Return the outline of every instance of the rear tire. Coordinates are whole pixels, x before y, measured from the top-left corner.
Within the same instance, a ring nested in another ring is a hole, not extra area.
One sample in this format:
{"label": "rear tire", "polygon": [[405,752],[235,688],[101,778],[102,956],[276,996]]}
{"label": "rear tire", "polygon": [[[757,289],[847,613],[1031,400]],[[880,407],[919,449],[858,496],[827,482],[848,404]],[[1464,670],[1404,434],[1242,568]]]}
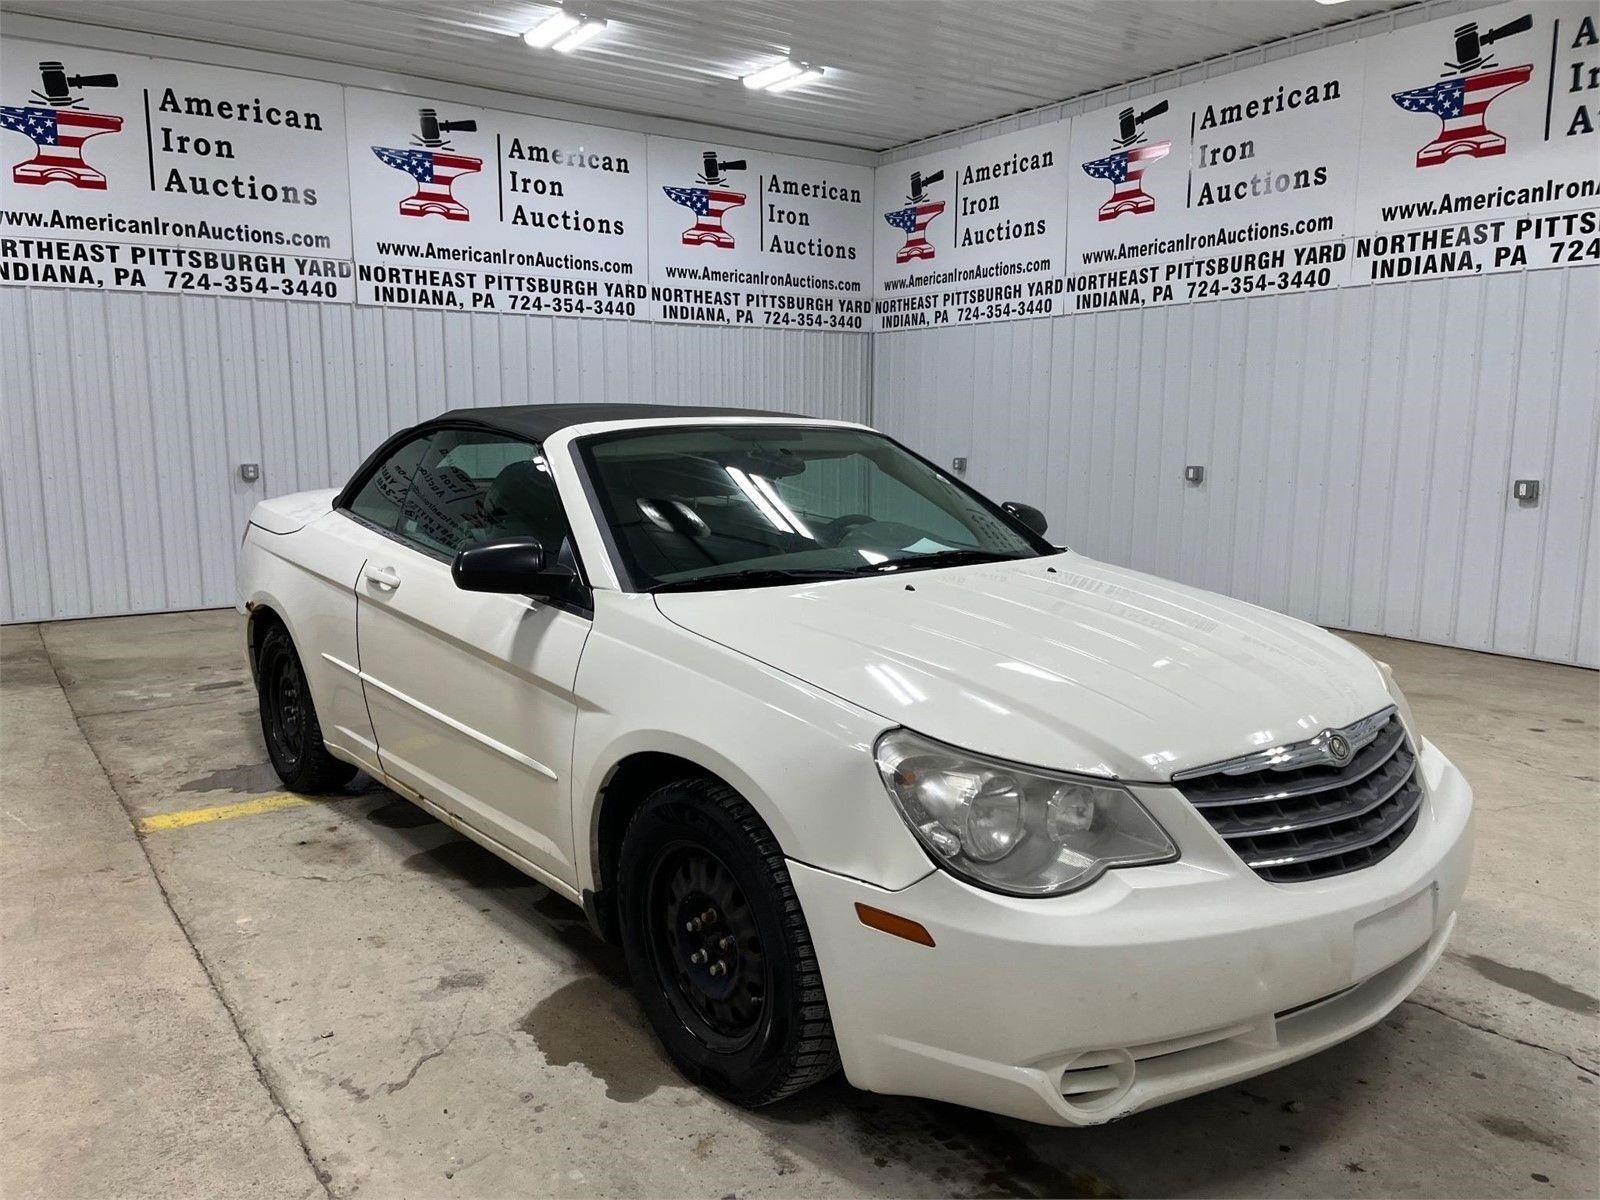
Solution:
{"label": "rear tire", "polygon": [[801,908],[776,840],[748,803],[728,786],[707,778],[667,783],[644,801],[624,832],[618,871],[618,895],[624,948],[635,989],[662,1044],[685,1077],[743,1107],[757,1107],[775,1102],[831,1076],[840,1066],[820,970]]}
{"label": "rear tire", "polygon": [[282,783],[291,791],[308,794],[321,794],[339,789],[355,775],[358,768],[334,757],[327,751],[303,668],[287,629],[275,623],[263,636],[257,658],[257,682],[262,732],[272,764]]}

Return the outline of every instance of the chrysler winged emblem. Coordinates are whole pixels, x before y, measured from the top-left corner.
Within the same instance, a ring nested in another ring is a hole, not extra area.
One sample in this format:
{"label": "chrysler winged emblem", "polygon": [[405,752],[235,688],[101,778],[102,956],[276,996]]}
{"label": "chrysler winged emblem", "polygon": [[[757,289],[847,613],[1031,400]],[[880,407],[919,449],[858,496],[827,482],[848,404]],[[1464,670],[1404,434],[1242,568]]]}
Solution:
{"label": "chrysler winged emblem", "polygon": [[1328,755],[1336,765],[1343,766],[1348,762],[1351,756],[1351,747],[1349,742],[1343,734],[1333,731],[1325,731],[1326,742],[1325,747]]}

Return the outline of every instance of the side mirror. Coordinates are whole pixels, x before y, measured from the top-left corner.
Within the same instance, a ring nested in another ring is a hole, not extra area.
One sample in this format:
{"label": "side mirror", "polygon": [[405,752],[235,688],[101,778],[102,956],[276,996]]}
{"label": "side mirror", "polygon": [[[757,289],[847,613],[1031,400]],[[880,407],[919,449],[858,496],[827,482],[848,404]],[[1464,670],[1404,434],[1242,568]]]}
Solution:
{"label": "side mirror", "polygon": [[458,589],[477,592],[526,595],[542,598],[552,598],[561,594],[576,576],[570,567],[550,560],[540,542],[536,538],[520,537],[501,539],[466,548],[458,553],[452,564],[452,577]]}
{"label": "side mirror", "polygon": [[1036,507],[1018,501],[1007,501],[1001,506],[1036,535],[1042,536],[1047,532],[1048,524],[1046,516]]}

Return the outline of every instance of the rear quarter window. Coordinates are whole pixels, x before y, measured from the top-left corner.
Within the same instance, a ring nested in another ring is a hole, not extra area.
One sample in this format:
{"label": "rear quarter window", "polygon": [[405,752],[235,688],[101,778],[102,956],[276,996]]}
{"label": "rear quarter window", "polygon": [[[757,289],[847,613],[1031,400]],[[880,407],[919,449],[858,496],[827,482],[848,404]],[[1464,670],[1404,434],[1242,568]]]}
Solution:
{"label": "rear quarter window", "polygon": [[395,530],[418,466],[429,443],[430,438],[423,436],[407,442],[384,461],[350,500],[348,508],[352,514],[384,530]]}

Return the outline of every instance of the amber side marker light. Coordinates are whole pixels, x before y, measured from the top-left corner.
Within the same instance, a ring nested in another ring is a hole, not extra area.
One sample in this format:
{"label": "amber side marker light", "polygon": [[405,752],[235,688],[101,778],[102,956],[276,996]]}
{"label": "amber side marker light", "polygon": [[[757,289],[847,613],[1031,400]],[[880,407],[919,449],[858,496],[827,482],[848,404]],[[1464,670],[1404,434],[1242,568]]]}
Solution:
{"label": "amber side marker light", "polygon": [[858,902],[854,906],[859,919],[864,925],[930,948],[936,946],[933,937],[925,927],[910,919]]}

